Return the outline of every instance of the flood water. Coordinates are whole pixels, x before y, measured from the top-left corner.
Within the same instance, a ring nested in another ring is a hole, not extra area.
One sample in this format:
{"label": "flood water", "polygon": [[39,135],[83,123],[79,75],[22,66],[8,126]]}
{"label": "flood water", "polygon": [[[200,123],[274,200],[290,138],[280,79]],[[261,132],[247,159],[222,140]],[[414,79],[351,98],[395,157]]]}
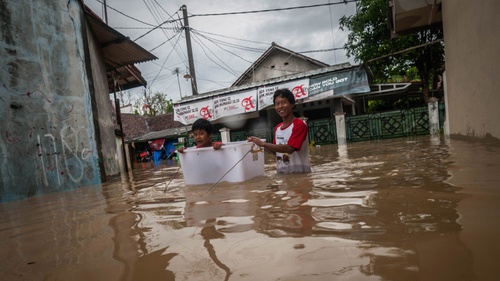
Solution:
{"label": "flood water", "polygon": [[266,156],[265,176],[240,183],[221,182],[208,191],[211,185],[186,186],[176,161],[168,161],[156,167],[153,163],[145,163],[118,179],[99,185],[7,203],[0,204],[0,280],[11,280],[307,280],[499,280],[500,272],[500,147],[477,142],[437,140],[425,137],[352,143],[344,147],[329,145],[311,148],[312,174],[276,175],[272,158]]}

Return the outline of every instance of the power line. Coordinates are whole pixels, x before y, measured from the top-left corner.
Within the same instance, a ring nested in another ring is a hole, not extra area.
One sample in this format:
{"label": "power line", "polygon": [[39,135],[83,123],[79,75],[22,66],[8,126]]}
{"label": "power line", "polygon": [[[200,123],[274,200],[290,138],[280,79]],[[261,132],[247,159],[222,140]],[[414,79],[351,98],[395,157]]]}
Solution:
{"label": "power line", "polygon": [[[130,16],[110,6],[106,4],[105,6],[110,9],[113,10],[118,13],[124,16],[133,20],[149,26],[153,26],[154,28],[154,25],[143,21],[136,18]],[[96,1],[104,5],[104,3],[103,2],[99,0],[94,0]]]}
{"label": "power line", "polygon": [[201,14],[192,14],[188,17],[195,17],[214,16],[224,16],[229,15],[248,14],[257,13],[272,12],[288,10],[300,9],[311,8],[334,5],[351,3],[352,2],[357,2],[361,0],[343,0],[340,2],[330,3],[311,5],[305,6],[301,6],[284,8],[280,8],[261,10],[247,11],[233,12],[223,13]]}
{"label": "power line", "polygon": [[[231,39],[247,42],[252,43],[267,45],[268,46],[272,44],[266,42],[262,42],[245,39],[244,39],[233,37],[223,35],[209,32],[205,31],[203,31],[196,29],[196,30],[196,32],[200,33],[204,33],[212,35],[226,38]],[[193,30],[195,30],[195,29],[191,28]]]}
{"label": "power line", "polygon": [[[191,29],[191,32],[195,33],[200,36],[213,43],[217,45],[218,44],[225,45],[223,46],[231,47],[242,50],[255,52],[259,53],[263,53],[267,49],[253,48],[246,46],[234,44],[224,41],[209,37],[200,33],[193,29]],[[272,44],[268,44],[269,47]],[[231,54],[235,55],[234,53]]]}
{"label": "power line", "polygon": [[179,30],[178,32],[173,35],[173,36],[169,38],[165,41],[159,45],[148,51],[152,52],[163,45],[168,42],[171,42],[169,41],[175,37],[175,36],[180,34],[181,33]]}
{"label": "power line", "polygon": [[311,53],[326,52],[339,50],[346,49],[343,47],[336,47],[338,48],[322,49],[316,50],[302,51],[296,52],[299,53],[303,54],[307,53]]}
{"label": "power line", "polygon": [[[129,30],[133,30],[148,29],[152,29],[149,27],[113,27],[114,29]],[[164,27],[160,26],[155,29],[163,30],[161,29],[172,30],[177,30],[180,28],[176,27]]]}
{"label": "power line", "polygon": [[[165,44],[166,42],[170,42],[171,45],[180,60],[184,60],[183,61],[185,65],[188,59],[185,53],[181,51],[178,44],[173,44],[170,40],[177,34],[181,34],[183,30],[182,26],[181,26],[179,21],[171,20],[176,14],[178,18],[180,18],[179,13],[182,9],[180,7],[174,14],[170,14],[155,0],[150,0],[150,4],[147,3],[147,0],[142,0],[152,15],[155,19],[157,23],[162,23],[158,25],[161,26],[165,23],[172,24],[174,28],[173,30],[165,29],[161,29],[161,31],[165,36],[165,37],[169,39],[153,49],[154,50]],[[167,19],[163,16],[165,13],[169,17]],[[171,32],[175,29],[175,33]],[[161,9],[164,13],[159,10]]]}
{"label": "power line", "polygon": [[[161,72],[164,68],[163,68],[166,62],[175,48],[173,48],[169,53],[167,56],[167,57],[164,61],[164,62],[161,67],[157,74],[153,80],[150,84],[151,87]],[[175,44],[176,46],[179,41],[179,39],[182,37],[179,36],[177,41],[176,42]]]}
{"label": "power line", "polygon": [[[237,77],[238,77],[238,74],[233,70],[224,62],[216,55],[204,44],[200,41],[196,35],[197,34],[192,34],[196,36],[193,37],[194,41],[198,43],[202,49],[203,51],[210,60],[220,67],[225,70],[229,73]],[[207,54],[206,49],[208,49],[212,54],[214,56],[225,65],[225,66],[230,69],[227,69],[221,65],[213,59]]]}
{"label": "power line", "polygon": [[[156,30],[161,30],[168,39],[149,51],[153,52],[168,42],[172,45],[172,49],[156,74],[150,85],[154,83],[157,85],[159,81],[164,79],[158,79],[173,51],[176,51],[180,60],[184,60],[184,65],[187,69],[187,61],[185,52],[180,50],[179,42],[182,34],[183,29],[182,24],[183,16],[179,14],[180,9],[171,15],[159,4],[157,0],[142,0],[151,14],[155,18],[157,25],[150,24],[125,14],[107,5],[106,6],[112,10],[126,17],[143,24],[149,27],[119,27],[116,29],[149,29],[148,31],[134,40],[135,41],[145,37]],[[262,53],[268,50],[257,47],[250,47],[255,44],[270,46],[270,43],[255,41],[222,35],[194,29],[190,28],[190,30],[196,37],[197,44],[201,47],[207,58],[220,68],[234,76],[238,76],[238,72],[234,70],[213,52],[207,44],[202,41],[206,40],[210,42],[231,55],[251,64],[254,62],[248,60],[239,55],[242,52],[233,52],[227,48],[232,48],[244,51]],[[323,7],[327,6],[331,8],[333,5],[346,4],[360,1],[358,0],[349,0],[332,3],[329,0],[328,3],[322,4],[271,9],[221,13],[199,14],[191,14],[186,17],[220,16],[259,13],[285,11],[289,10],[313,8]],[[335,48],[335,41],[333,48],[298,52],[303,54],[335,51],[343,48]],[[237,40],[253,44],[238,44],[230,40]],[[218,82],[207,79],[200,79],[208,81],[219,84]],[[172,39],[178,36],[174,44]],[[332,20],[330,17],[330,25],[332,25]],[[102,4],[101,0],[96,1]],[[177,20],[174,16],[177,15]]]}
{"label": "power line", "polygon": [[172,22],[169,17],[169,19],[167,20],[166,20],[153,28],[144,34],[140,36],[134,40],[133,40],[134,42],[150,33],[158,28],[164,24],[171,22]]}

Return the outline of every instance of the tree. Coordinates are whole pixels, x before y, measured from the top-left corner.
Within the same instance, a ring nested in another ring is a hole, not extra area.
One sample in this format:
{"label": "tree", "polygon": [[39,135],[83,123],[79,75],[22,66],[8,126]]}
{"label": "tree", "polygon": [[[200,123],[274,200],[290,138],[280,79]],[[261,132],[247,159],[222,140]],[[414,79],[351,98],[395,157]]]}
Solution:
{"label": "tree", "polygon": [[[357,13],[351,16],[343,16],[340,20],[340,28],[352,30],[344,47],[346,47],[348,57],[354,56],[355,61],[367,64],[374,75],[375,82],[383,83],[393,76],[404,74],[413,66],[417,69],[422,85],[423,99],[427,102],[429,98],[430,82],[443,71],[444,59],[444,45],[439,40],[443,38],[442,26],[431,26],[430,28],[394,38],[391,37],[387,21],[388,7],[387,0],[360,0],[357,4]],[[422,46],[417,48],[411,47]]]}
{"label": "tree", "polygon": [[144,89],[144,97],[136,100],[134,105],[136,114],[140,114],[148,116],[155,116],[163,114],[172,113],[173,111],[173,103],[172,99],[167,99],[166,95],[160,92],[157,92],[151,95],[151,89]]}

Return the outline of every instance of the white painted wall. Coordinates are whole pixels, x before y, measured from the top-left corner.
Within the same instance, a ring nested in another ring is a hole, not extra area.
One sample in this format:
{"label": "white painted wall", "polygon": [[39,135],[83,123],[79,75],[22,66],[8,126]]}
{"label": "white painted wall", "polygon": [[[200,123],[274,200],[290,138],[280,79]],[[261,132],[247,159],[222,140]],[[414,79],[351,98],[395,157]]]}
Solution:
{"label": "white painted wall", "polygon": [[457,135],[483,138],[488,135],[500,140],[500,81],[499,77],[500,71],[500,15],[500,1],[443,0],[443,20],[446,62],[446,88],[448,97],[449,125],[451,135]]}

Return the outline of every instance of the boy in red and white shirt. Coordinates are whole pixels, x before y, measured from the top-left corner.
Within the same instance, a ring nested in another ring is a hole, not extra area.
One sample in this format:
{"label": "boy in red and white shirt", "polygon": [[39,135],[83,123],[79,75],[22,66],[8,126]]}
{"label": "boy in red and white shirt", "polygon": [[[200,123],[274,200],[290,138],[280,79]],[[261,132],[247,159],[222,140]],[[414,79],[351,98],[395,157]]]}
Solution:
{"label": "boy in red and white shirt", "polygon": [[304,122],[293,115],[293,109],[295,105],[295,99],[293,93],[287,89],[279,89],[274,93],[273,100],[275,109],[282,119],[282,122],[277,125],[274,130],[274,138],[273,143],[262,142],[258,137],[249,137],[247,140],[253,142],[260,147],[264,147],[266,150],[276,154],[277,168],[277,173],[307,173],[311,171],[309,159],[309,149],[307,139],[308,127]]}

